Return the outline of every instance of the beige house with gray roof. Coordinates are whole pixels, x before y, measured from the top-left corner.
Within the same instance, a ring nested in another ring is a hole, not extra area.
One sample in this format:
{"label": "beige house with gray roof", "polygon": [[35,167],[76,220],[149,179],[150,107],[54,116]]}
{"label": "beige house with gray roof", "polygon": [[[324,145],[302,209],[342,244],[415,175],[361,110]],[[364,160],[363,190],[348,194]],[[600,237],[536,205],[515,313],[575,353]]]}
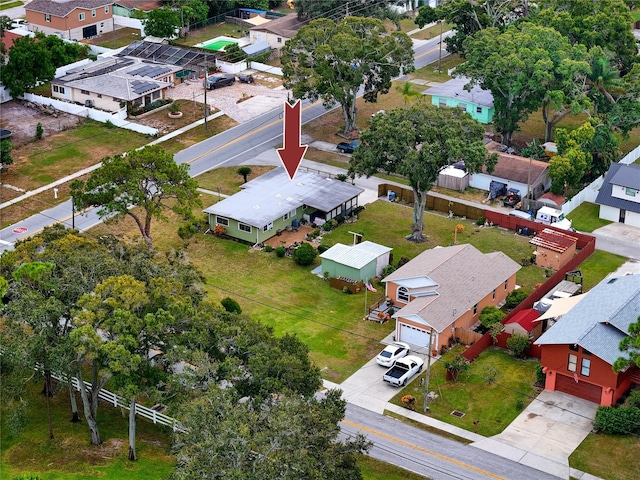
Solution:
{"label": "beige house with gray roof", "polygon": [[64,39],[71,40],[80,40],[113,31],[113,15],[112,10],[113,2],[108,0],[34,0],[24,6],[26,19],[29,24],[29,29],[33,31],[40,31],[48,35],[57,35]]}
{"label": "beige house with gray roof", "polygon": [[[395,340],[426,348],[430,343],[432,350],[439,351],[442,346],[448,345],[449,339],[455,337],[456,328],[468,329],[479,321],[479,315],[484,307],[499,305],[516,286],[516,274],[521,266],[500,251],[484,254],[470,244],[447,247],[437,247],[425,251],[384,279],[386,295],[399,310],[392,317],[396,319]],[[433,339],[428,338],[433,330]]]}
{"label": "beige house with gray roof", "polygon": [[165,97],[166,90],[174,85],[176,81],[175,75],[182,67],[171,65],[157,64],[130,57],[110,57],[71,70],[65,75],[52,81],[52,97],[115,113],[122,109],[125,103],[133,103],[142,107]]}

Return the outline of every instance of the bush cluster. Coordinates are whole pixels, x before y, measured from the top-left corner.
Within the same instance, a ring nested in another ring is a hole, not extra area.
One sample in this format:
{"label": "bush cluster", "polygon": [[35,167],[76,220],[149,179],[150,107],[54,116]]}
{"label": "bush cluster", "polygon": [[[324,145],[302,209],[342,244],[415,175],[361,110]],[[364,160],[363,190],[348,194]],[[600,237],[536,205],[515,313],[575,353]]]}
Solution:
{"label": "bush cluster", "polygon": [[280,246],[275,249],[275,251],[276,255],[281,258],[285,256],[286,251],[285,247],[281,246]]}
{"label": "bush cluster", "polygon": [[597,430],[607,434],[620,435],[636,434],[640,433],[640,408],[634,407],[604,407],[600,406],[597,411],[593,427]]}
{"label": "bush cluster", "polygon": [[505,304],[507,308],[512,309],[519,305],[523,300],[527,298],[528,294],[521,289],[517,289],[519,290],[514,290],[507,295]]}
{"label": "bush cluster", "polygon": [[293,254],[293,260],[298,264],[302,266],[306,266],[311,265],[317,256],[318,252],[311,244],[307,243],[303,243],[296,248]]}

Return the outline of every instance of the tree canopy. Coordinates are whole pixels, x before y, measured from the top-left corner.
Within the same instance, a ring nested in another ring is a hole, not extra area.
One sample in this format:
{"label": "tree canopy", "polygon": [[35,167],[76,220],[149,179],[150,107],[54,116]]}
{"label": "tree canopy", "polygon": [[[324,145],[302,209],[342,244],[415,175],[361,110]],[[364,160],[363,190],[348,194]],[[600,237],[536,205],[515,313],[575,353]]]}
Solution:
{"label": "tree canopy", "polygon": [[638,316],[637,321],[629,324],[628,330],[630,335],[624,337],[620,343],[619,348],[623,355],[614,362],[613,368],[616,373],[618,373],[630,366],[640,366],[640,316]]}
{"label": "tree canopy", "polygon": [[156,8],[148,12],[142,22],[144,28],[145,34],[162,38],[174,38],[179,31],[181,24],[181,19],[180,12],[168,5],[165,5],[160,8]]}
{"label": "tree canopy", "polygon": [[339,23],[326,19],[315,20],[301,28],[294,38],[288,41],[282,50],[283,75],[285,87],[291,88],[294,98],[315,100],[322,99],[325,108],[331,108],[336,102],[341,106],[345,124],[343,132],[348,133],[356,128],[356,97],[359,89],[363,86],[365,102],[376,102],[378,95],[388,93],[393,77],[413,71],[413,52],[411,39],[402,32],[387,33],[383,23],[377,19],[354,17],[347,17]]}
{"label": "tree canopy", "polygon": [[455,108],[440,108],[424,102],[405,109],[400,108],[375,115],[372,119],[370,127],[362,133],[360,138],[361,144],[355,151],[350,162],[350,174],[371,176],[380,171],[399,174],[406,178],[414,193],[413,232],[409,237],[416,241],[423,240],[423,217],[427,194],[442,167],[463,160],[466,168],[471,173],[480,171],[484,164],[490,173],[497,162],[496,154],[489,155],[483,143],[484,130],[481,124],[459,109]]}
{"label": "tree canopy", "polygon": [[71,194],[77,211],[89,207],[97,207],[99,217],[104,218],[130,216],[135,222],[143,238],[148,245],[152,247],[151,224],[154,218],[165,220],[167,211],[171,211],[186,218],[191,218],[193,208],[202,205],[197,190],[197,182],[188,175],[188,165],[178,165],[174,162],[172,154],[168,153],[160,146],[147,146],[142,149],[130,151],[125,154],[103,158],[101,167],[93,172],[86,182],[76,180],[71,185]]}

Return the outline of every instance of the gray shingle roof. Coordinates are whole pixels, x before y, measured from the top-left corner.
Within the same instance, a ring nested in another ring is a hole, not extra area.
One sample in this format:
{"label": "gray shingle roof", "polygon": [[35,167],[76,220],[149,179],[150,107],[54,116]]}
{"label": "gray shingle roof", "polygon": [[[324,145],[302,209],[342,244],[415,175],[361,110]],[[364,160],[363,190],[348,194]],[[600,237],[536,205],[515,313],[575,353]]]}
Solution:
{"label": "gray shingle roof", "polygon": [[242,191],[207,208],[203,212],[227,217],[257,228],[261,228],[296,208],[306,205],[324,212],[330,211],[363,192],[364,190],[349,183],[325,177],[312,172],[302,172],[298,171],[292,182],[283,168],[279,167],[243,185]]}
{"label": "gray shingle roof", "polygon": [[[401,284],[417,279],[431,280],[437,284],[428,289],[426,284],[414,286],[424,296],[412,301],[396,313],[395,317],[417,318],[441,332],[455,320],[492,292],[492,290],[503,286],[504,282],[520,269],[520,265],[501,252],[495,252],[484,254],[470,244],[426,250],[383,280]],[[410,295],[412,290],[408,286]]]}
{"label": "gray shingle roof", "polygon": [[434,86],[422,92],[423,95],[428,95],[452,98],[490,108],[494,106],[494,100],[490,91],[484,90],[475,84],[469,91],[464,88],[471,80],[465,77],[457,77],[442,84]]}
{"label": "gray shingle roof", "polygon": [[619,350],[619,343],[629,332],[629,325],[637,321],[640,314],[640,274],[617,277],[607,277],[586,294],[584,298],[579,302],[556,323],[543,334],[535,343],[539,345],[562,344],[577,344],[588,350],[610,364],[623,355]]}
{"label": "gray shingle roof", "polygon": [[112,5],[113,1],[103,0],[69,0],[65,1],[43,0],[34,0],[23,7],[26,8],[25,9],[52,15],[59,17],[65,17],[74,10],[78,8],[88,10],[94,9],[110,5]]}
{"label": "gray shingle roof", "polygon": [[[635,185],[640,184],[640,166],[636,165],[629,165],[617,163],[612,163],[596,198],[595,203],[598,204],[640,213],[640,203],[615,197],[612,196],[612,189],[614,185],[628,186],[626,184]],[[640,185],[636,186],[629,186],[629,188],[633,188],[640,189]]]}

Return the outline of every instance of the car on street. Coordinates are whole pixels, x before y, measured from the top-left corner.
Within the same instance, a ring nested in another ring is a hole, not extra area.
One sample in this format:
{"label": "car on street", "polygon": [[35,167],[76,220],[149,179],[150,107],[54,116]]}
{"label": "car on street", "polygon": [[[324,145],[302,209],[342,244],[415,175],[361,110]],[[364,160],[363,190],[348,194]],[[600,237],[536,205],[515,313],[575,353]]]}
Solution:
{"label": "car on street", "polygon": [[380,365],[386,367],[392,366],[395,361],[409,354],[410,350],[409,345],[405,343],[401,342],[395,342],[389,345],[388,345],[378,354],[376,358],[376,362]]}
{"label": "car on street", "polygon": [[414,355],[408,355],[397,360],[393,365],[383,376],[383,381],[393,386],[398,387],[404,386],[409,382],[411,378],[422,371],[424,360]]}
{"label": "car on street", "polygon": [[353,142],[342,142],[338,143],[336,147],[339,152],[343,153],[347,153],[352,154],[356,148],[360,145],[360,142],[356,141],[351,141]]}
{"label": "car on street", "polygon": [[204,79],[203,84],[206,89],[212,90],[220,87],[229,86],[235,83],[236,76],[232,74],[221,73],[217,73],[209,76]]}

